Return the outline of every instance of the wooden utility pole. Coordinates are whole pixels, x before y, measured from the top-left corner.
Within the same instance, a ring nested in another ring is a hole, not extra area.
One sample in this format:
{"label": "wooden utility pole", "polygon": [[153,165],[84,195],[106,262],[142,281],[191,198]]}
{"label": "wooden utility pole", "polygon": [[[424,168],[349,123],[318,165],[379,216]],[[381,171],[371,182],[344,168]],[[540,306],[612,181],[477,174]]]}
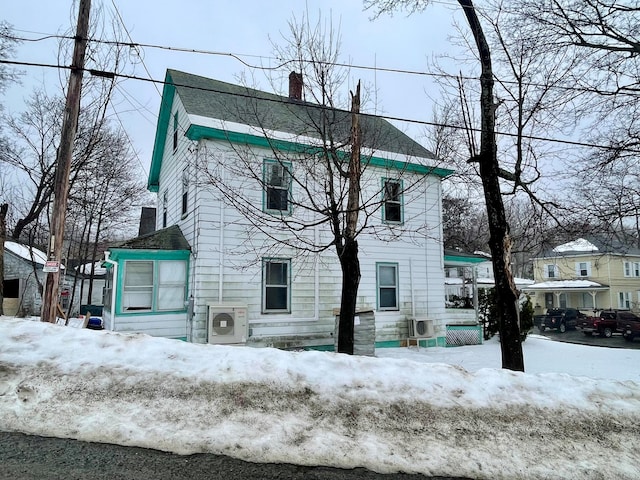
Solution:
{"label": "wooden utility pole", "polygon": [[45,287],[41,320],[47,322],[55,323],[57,311],[59,293],[60,265],[62,254],[65,218],[68,198],[69,178],[74,142],[77,129],[80,104],[81,89],[88,33],[91,0],[80,0],[73,56],[66,100],[60,144],[57,154],[52,217],[48,256],[48,261],[45,267],[48,272]]}

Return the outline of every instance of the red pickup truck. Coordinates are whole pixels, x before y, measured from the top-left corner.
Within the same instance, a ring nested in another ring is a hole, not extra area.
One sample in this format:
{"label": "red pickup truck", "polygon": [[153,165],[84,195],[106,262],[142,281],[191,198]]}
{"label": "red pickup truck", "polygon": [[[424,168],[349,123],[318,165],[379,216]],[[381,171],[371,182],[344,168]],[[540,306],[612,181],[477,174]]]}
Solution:
{"label": "red pickup truck", "polygon": [[625,338],[632,340],[634,336],[640,335],[640,317],[628,311],[610,310],[602,310],[598,316],[582,318],[576,326],[586,335],[591,335],[596,332],[601,336],[608,338],[615,333],[622,333]]}

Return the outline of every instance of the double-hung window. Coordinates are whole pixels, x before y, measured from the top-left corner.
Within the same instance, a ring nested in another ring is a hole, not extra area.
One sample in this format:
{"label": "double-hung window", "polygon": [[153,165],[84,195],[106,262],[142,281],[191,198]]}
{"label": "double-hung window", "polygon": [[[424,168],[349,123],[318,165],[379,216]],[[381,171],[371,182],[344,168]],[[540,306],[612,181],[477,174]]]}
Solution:
{"label": "double-hung window", "polygon": [[388,223],[403,223],[402,200],[402,182],[397,180],[383,179],[383,209],[382,207],[383,222]]}
{"label": "double-hung window", "polygon": [[624,262],[624,276],[627,277],[640,277],[640,262]]}
{"label": "double-hung window", "polygon": [[591,262],[576,262],[576,275],[579,277],[587,277],[591,275]]}
{"label": "double-hung window", "polygon": [[291,198],[291,176],[290,174],[291,164],[289,163],[271,160],[265,160],[263,166],[264,202],[265,211],[270,212],[280,212],[291,213],[291,208],[290,200]]}
{"label": "double-hung window", "polygon": [[553,264],[548,264],[544,266],[544,274],[545,278],[558,278],[558,270],[557,265]]}
{"label": "double-hung window", "polygon": [[377,296],[378,310],[399,310],[398,267],[398,263],[377,263],[376,266],[377,290]]}
{"label": "double-hung window", "polygon": [[624,309],[630,309],[631,307],[631,293],[629,292],[619,292],[619,308]]}
{"label": "double-hung window", "polygon": [[263,260],[263,282],[262,309],[263,313],[290,313],[290,286],[291,288],[290,273],[291,263],[290,259],[267,258]]}

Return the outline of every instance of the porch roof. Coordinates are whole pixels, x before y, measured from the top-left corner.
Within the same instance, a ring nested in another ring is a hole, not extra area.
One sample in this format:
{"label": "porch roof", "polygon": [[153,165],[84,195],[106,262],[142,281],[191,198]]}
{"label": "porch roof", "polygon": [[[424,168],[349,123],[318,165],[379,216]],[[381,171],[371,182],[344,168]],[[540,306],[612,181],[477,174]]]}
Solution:
{"label": "porch roof", "polygon": [[572,291],[597,291],[608,290],[610,286],[587,280],[557,280],[553,281],[540,282],[524,287],[523,290],[528,291],[565,291],[563,292]]}

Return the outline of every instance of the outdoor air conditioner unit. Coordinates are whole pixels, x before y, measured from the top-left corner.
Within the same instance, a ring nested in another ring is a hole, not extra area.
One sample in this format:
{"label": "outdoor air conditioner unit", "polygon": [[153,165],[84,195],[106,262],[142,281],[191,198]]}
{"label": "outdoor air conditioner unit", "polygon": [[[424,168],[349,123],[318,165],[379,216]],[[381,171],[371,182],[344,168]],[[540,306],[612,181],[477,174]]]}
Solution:
{"label": "outdoor air conditioner unit", "polygon": [[435,335],[434,328],[433,320],[429,319],[411,318],[409,322],[409,337],[419,337],[423,338],[428,337],[432,337]]}
{"label": "outdoor air conditioner unit", "polygon": [[242,344],[246,343],[248,335],[247,307],[243,306],[238,306],[218,305],[210,304],[208,307],[208,343],[213,344]]}

